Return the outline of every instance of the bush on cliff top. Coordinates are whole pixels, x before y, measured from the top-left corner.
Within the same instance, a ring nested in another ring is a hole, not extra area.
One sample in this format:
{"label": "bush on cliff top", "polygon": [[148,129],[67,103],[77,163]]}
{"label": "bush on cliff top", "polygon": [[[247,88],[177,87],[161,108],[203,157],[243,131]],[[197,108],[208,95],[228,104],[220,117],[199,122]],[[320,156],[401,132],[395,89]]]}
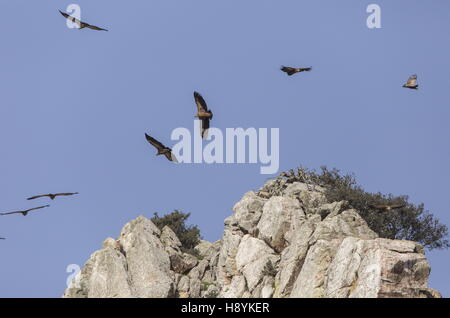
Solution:
{"label": "bush on cliff top", "polygon": [[166,226],[172,229],[172,230],[177,236],[182,244],[182,251],[194,255],[198,255],[194,249],[195,246],[199,244],[201,239],[200,232],[199,228],[195,225],[187,226],[186,221],[189,217],[191,213],[183,213],[177,210],[165,215],[161,217],[156,212],[150,220],[161,230]]}
{"label": "bush on cliff top", "polygon": [[[450,243],[448,240],[448,229],[446,225],[440,223],[438,219],[425,209],[423,204],[415,205],[408,202],[408,196],[395,196],[391,194],[373,193],[366,192],[361,186],[357,184],[354,176],[350,174],[343,174],[337,169],[330,170],[326,167],[322,167],[320,172],[312,171],[301,167],[281,174],[268,191],[273,195],[280,194],[286,187],[288,183],[299,182],[321,186],[327,189],[325,193],[328,201],[331,202],[347,200],[352,207],[358,211],[363,219],[367,222],[368,226],[382,238],[406,240],[416,241],[429,249],[441,249],[450,247]],[[369,205],[392,205],[394,204],[405,204],[405,207],[391,212],[383,213],[369,207]]]}

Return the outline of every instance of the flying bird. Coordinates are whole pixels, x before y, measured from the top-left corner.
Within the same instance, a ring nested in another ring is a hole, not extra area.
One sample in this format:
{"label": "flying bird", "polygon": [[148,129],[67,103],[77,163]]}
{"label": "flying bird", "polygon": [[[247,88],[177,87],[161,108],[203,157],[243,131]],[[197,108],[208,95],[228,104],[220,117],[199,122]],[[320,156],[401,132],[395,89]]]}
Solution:
{"label": "flying bird", "polygon": [[78,194],[78,192],[73,192],[75,193],[67,193],[45,194],[35,196],[27,198],[27,200],[31,200],[44,197],[48,197],[52,200],[59,196],[70,196]]}
{"label": "flying bird", "polygon": [[41,206],[33,208],[26,210],[10,212],[4,213],[0,213],[0,215],[4,215],[19,214],[23,214],[21,215],[25,216],[31,211],[40,209],[45,208],[50,206],[48,205],[44,205],[46,206]]}
{"label": "flying bird", "polygon": [[297,68],[282,66],[280,70],[286,73],[290,76],[294,75],[294,74],[307,71],[308,72],[312,70],[312,67],[304,68]]}
{"label": "flying bird", "polygon": [[167,147],[160,142],[155,139],[147,134],[145,134],[145,136],[148,142],[156,148],[158,152],[157,153],[156,155],[164,155],[169,161],[178,162],[176,158],[172,153],[172,152],[171,148]]}
{"label": "flying bird", "polygon": [[399,209],[404,207],[407,205],[403,204],[398,204],[396,205],[369,205],[369,209],[370,208],[378,210],[382,212],[387,212],[391,211],[395,209]]}
{"label": "flying bird", "polygon": [[403,85],[404,88],[415,89],[417,90],[419,85],[417,83],[417,75],[414,75],[410,76],[406,84]]}
{"label": "flying bird", "polygon": [[67,19],[72,22],[77,24],[79,29],[88,28],[93,30],[102,31],[107,31],[109,30],[105,29],[83,22],[76,18],[71,16],[68,14],[59,10],[60,13]]}
{"label": "flying bird", "polygon": [[201,125],[200,129],[202,138],[206,138],[208,133],[208,129],[210,128],[210,121],[213,117],[213,115],[212,111],[208,109],[207,105],[203,97],[198,92],[194,92],[194,97],[197,107],[197,113],[195,117],[200,119],[201,121]]}

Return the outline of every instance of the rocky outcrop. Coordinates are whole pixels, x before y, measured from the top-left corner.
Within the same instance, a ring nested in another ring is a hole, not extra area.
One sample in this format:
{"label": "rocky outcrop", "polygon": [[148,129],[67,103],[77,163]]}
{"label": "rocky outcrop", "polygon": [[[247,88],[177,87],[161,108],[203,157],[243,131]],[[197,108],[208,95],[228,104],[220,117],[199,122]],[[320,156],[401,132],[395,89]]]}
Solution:
{"label": "rocky outcrop", "polygon": [[347,202],[327,202],[322,188],[295,182],[287,185],[281,193],[274,194],[269,191],[270,182],[257,192],[248,192],[233,208],[234,213],[224,221],[225,227],[222,239],[214,243],[203,241],[196,247],[197,256],[183,253],[179,239],[168,226],[160,230],[148,219],[142,216],[125,225],[118,239],[107,238],[101,250],[94,253],[64,293],[64,297],[242,297],[328,297],[333,298],[362,297],[441,297],[438,292],[427,287],[430,268],[422,247],[414,242],[378,238],[356,211],[348,207]]}

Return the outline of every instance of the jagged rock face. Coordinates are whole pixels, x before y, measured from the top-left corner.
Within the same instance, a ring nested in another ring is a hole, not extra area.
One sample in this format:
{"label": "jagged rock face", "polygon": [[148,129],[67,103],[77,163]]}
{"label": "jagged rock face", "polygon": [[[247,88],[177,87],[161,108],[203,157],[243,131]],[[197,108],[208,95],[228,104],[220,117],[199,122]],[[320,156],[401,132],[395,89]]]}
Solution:
{"label": "jagged rock face", "polygon": [[118,239],[107,238],[102,249],[94,253],[65,292],[63,297],[236,297],[241,298],[258,297],[326,297],[333,298],[364,297],[441,297],[438,292],[427,287],[430,268],[421,246],[413,242],[378,238],[356,211],[349,208],[347,202],[326,202],[323,188],[296,182],[288,185],[282,193],[271,194],[263,187],[259,196],[257,192],[248,192],[233,208],[234,213],[225,220],[225,227],[222,239],[214,243],[203,241],[196,247],[198,257],[181,252],[181,243],[169,226],[159,230],[150,220],[142,216],[125,225]]}

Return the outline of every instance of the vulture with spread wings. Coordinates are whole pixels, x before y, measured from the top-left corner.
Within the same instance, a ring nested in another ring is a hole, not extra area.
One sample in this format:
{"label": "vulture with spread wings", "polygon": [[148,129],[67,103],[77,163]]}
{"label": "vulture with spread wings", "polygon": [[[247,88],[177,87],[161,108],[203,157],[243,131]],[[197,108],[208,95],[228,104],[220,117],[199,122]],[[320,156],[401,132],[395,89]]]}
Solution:
{"label": "vulture with spread wings", "polygon": [[41,206],[33,208],[26,210],[17,211],[4,213],[0,213],[1,216],[6,215],[19,214],[23,214],[21,215],[25,216],[31,211],[32,211],[49,207],[49,205],[44,205],[46,206]]}
{"label": "vulture with spread wings", "polygon": [[287,75],[291,76],[297,73],[303,72],[307,71],[308,72],[312,70],[312,67],[304,68],[297,68],[282,66],[280,70],[288,74]]}
{"label": "vulture with spread wings", "polygon": [[70,196],[78,194],[78,192],[73,192],[75,193],[60,193],[50,194],[52,193],[46,194],[38,195],[27,198],[27,200],[31,200],[44,197],[48,197],[52,200],[59,196]]}
{"label": "vulture with spread wings", "polygon": [[197,118],[201,121],[201,125],[200,129],[201,135],[202,138],[206,139],[208,134],[208,130],[210,127],[210,121],[213,117],[213,114],[211,110],[209,110],[207,105],[204,99],[200,93],[196,92],[194,92],[194,97],[197,107],[197,114],[194,116]]}
{"label": "vulture with spread wings", "polygon": [[109,30],[105,29],[83,22],[76,18],[71,16],[68,14],[59,10],[59,11],[65,18],[74,23],[77,24],[79,29],[88,28],[93,30],[102,31],[107,31]]}
{"label": "vulture with spread wings", "polygon": [[369,205],[369,208],[375,209],[380,211],[381,212],[387,212],[391,211],[395,209],[399,209],[404,207],[407,205],[403,204],[398,204],[396,205]]}
{"label": "vulture with spread wings", "polygon": [[176,158],[172,153],[172,152],[171,148],[167,147],[152,137],[145,133],[145,136],[148,142],[152,145],[157,149],[157,156],[159,155],[163,155],[170,161],[174,162],[178,162]]}
{"label": "vulture with spread wings", "polygon": [[406,84],[403,85],[403,87],[411,89],[415,89],[417,90],[419,85],[417,83],[417,75],[413,75],[411,76],[410,76]]}

